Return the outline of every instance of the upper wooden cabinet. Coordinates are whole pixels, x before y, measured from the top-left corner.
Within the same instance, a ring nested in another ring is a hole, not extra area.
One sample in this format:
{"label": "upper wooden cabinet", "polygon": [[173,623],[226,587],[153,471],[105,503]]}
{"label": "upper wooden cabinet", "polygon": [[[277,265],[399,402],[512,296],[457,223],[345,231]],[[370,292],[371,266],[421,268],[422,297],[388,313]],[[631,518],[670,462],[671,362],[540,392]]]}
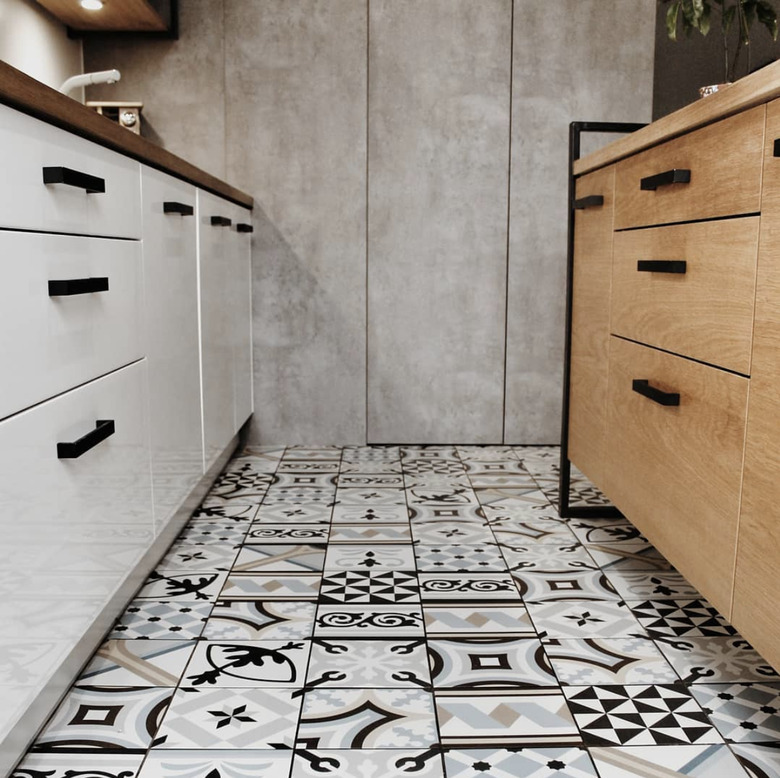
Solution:
{"label": "upper wooden cabinet", "polygon": [[103,7],[98,10],[90,10],[83,8],[78,0],[36,0],[42,6],[56,18],[75,32],[123,32],[168,33],[175,25],[177,0],[105,0]]}

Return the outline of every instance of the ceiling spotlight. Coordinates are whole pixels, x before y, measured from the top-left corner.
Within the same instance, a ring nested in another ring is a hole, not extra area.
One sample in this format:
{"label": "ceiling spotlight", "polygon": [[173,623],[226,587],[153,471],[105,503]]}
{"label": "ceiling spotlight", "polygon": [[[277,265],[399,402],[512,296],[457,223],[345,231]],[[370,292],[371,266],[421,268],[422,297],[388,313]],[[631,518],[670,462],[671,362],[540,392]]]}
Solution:
{"label": "ceiling spotlight", "polygon": [[104,3],[100,0],[80,0],[80,6],[86,10],[95,11],[102,10]]}

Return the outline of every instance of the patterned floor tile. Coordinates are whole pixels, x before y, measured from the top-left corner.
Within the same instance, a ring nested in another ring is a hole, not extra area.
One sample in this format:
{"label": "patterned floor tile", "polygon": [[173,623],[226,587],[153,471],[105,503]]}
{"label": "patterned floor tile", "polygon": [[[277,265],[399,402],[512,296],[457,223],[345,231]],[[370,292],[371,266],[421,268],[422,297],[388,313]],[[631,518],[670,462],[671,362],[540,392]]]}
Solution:
{"label": "patterned floor tile", "polygon": [[651,636],[693,637],[700,636],[728,636],[735,635],[736,631],[718,612],[713,606],[701,599],[686,600],[655,599],[642,602],[630,602],[629,605],[637,618]]}
{"label": "patterned floor tile", "polygon": [[249,525],[245,522],[233,522],[229,519],[215,519],[210,521],[201,520],[187,525],[179,536],[178,542],[193,544],[224,544],[239,545],[244,538]]}
{"label": "patterned floor tile", "polygon": [[79,677],[76,683],[80,686],[107,687],[118,687],[129,686],[172,687],[176,686],[195,646],[194,641],[164,640],[123,640],[110,640],[104,643]]}
{"label": "patterned floor tile", "polygon": [[581,739],[565,699],[558,690],[535,690],[527,693],[511,692],[504,693],[443,695],[437,692],[436,704],[442,744],[446,746],[477,747],[505,747],[509,745],[580,745]]}
{"label": "patterned floor tile", "polygon": [[452,543],[444,545],[415,545],[414,550],[418,571],[423,572],[503,572],[507,570],[507,565],[496,544],[487,544],[469,545],[458,543]]}
{"label": "patterned floor tile", "polygon": [[521,602],[521,597],[511,577],[507,574],[490,573],[486,574],[442,574],[420,573],[419,578],[421,595],[424,602],[453,601],[494,603],[500,601]]}
{"label": "patterned floor tile", "polygon": [[204,507],[216,506],[232,502],[247,504],[256,504],[261,502],[274,477],[269,474],[256,472],[248,462],[237,468],[224,472],[213,485],[203,503]]}
{"label": "patterned floor tile", "polygon": [[444,457],[431,458],[404,458],[402,462],[405,475],[414,476],[426,474],[431,474],[447,476],[448,475],[458,475],[465,472],[464,465],[456,458],[452,457],[442,458]]}
{"label": "patterned floor tile", "polygon": [[430,673],[424,639],[413,640],[403,639],[390,640],[368,639],[351,640],[347,639],[313,639],[306,683],[307,687],[354,687],[373,688],[396,687],[430,687]]}
{"label": "patterned floor tile", "polygon": [[324,775],[333,775],[345,778],[368,776],[379,778],[400,778],[404,776],[415,776],[419,778],[444,778],[441,756],[436,749],[420,751],[369,749],[333,749],[316,751],[305,750],[296,750],[291,778],[312,778]]}
{"label": "patterned floor tile", "polygon": [[425,633],[422,610],[419,605],[352,606],[340,605],[322,605],[318,608],[314,631],[315,637],[383,637],[387,638],[404,637],[423,637]]}
{"label": "patterned floor tile", "polygon": [[218,595],[228,574],[224,572],[197,572],[170,574],[161,574],[154,571],[135,597],[137,600],[176,601],[193,601],[212,602]]}
{"label": "patterned floor tile", "polygon": [[276,689],[272,690],[226,688],[184,687],[177,690],[153,744],[154,749],[290,749],[293,745],[302,697],[291,690]]}
{"label": "patterned floor tile", "polygon": [[372,525],[362,524],[349,525],[345,524],[337,524],[332,527],[330,533],[330,542],[338,544],[407,544],[412,542],[412,535],[408,523],[394,525],[390,524],[376,524]]}
{"label": "patterned floor tile", "polygon": [[732,750],[750,778],[780,778],[780,747],[779,743],[765,744],[753,744],[741,743],[731,745]]}
{"label": "patterned floor tile", "polygon": [[779,681],[780,675],[741,637],[686,637],[682,639],[657,639],[657,645],[685,683],[695,683],[708,682],[713,683],[767,681]]}
{"label": "patterned floor tile", "polygon": [[522,748],[510,749],[491,749],[450,750],[444,753],[447,778],[541,778],[596,778],[596,771],[586,751],[581,748],[552,748],[540,749]]}
{"label": "patterned floor tile", "polygon": [[561,685],[581,686],[603,684],[629,684],[674,683],[678,681],[678,676],[649,637],[622,638],[545,639],[545,650]]}
{"label": "patterned floor tile", "polygon": [[175,750],[153,749],[145,761],[139,778],[205,778],[209,775],[213,778],[258,778],[277,776],[281,778],[288,775],[292,762],[293,752],[289,750],[254,750],[248,748],[239,750]]}
{"label": "patterned floor tile", "polygon": [[530,474],[519,469],[518,472],[514,472],[503,474],[497,474],[491,471],[485,472],[469,471],[469,479],[474,489],[527,489],[538,490],[538,485]]}
{"label": "patterned floor tile", "polygon": [[319,602],[341,604],[353,603],[378,604],[412,602],[419,602],[420,597],[417,577],[415,573],[393,570],[348,570],[340,572],[329,572],[323,576]]}
{"label": "patterned floor tile", "polygon": [[233,599],[244,600],[250,599],[265,600],[316,600],[319,594],[321,578],[319,574],[306,574],[300,573],[295,575],[283,574],[250,574],[230,575],[227,579],[219,596],[221,600]]}
{"label": "patterned floor tile", "polygon": [[556,638],[618,637],[642,635],[645,631],[625,602],[612,600],[582,602],[573,600],[536,603],[529,603],[527,607],[530,616],[541,637]]}
{"label": "patterned floor tile", "polygon": [[282,471],[281,467],[273,477],[271,485],[275,489],[305,489],[315,487],[319,489],[328,490],[332,492],[336,487],[338,479],[337,472],[323,473],[317,473],[309,471],[305,472],[289,472],[289,467]]}
{"label": "patterned floor tile", "polygon": [[458,506],[465,507],[470,506],[475,509],[479,507],[479,503],[474,492],[469,483],[455,483],[412,486],[406,492],[409,507],[441,507]]}
{"label": "patterned floor tile", "polygon": [[477,635],[485,637],[499,637],[511,634],[517,637],[536,637],[535,631],[525,606],[519,605],[505,605],[501,607],[482,606],[466,606],[447,604],[446,606],[424,605],[426,631],[428,636],[437,636],[462,637],[470,635]]}
{"label": "patterned floor tile", "polygon": [[466,464],[472,460],[484,463],[498,463],[506,461],[510,464],[517,464],[519,461],[515,451],[511,446],[497,445],[458,445],[456,448],[459,458]]}
{"label": "patterned floor tile", "polygon": [[310,461],[291,459],[280,462],[275,474],[292,473],[333,474],[338,474],[340,467],[340,462],[336,460],[314,460]]}
{"label": "patterned floor tile", "polygon": [[609,573],[609,577],[612,584],[624,600],[628,601],[665,598],[698,598],[702,596],[677,570],[663,571],[635,571],[612,569]]}
{"label": "patterned floor tile", "polygon": [[107,638],[138,639],[194,639],[200,635],[212,608],[211,602],[169,602],[134,600],[119,618]]}
{"label": "patterned floor tile", "polygon": [[577,518],[569,521],[570,528],[580,542],[593,544],[642,541],[644,539],[639,530],[626,519],[622,518],[589,518],[585,519]]}
{"label": "patterned floor tile", "polygon": [[386,473],[346,473],[342,472],[339,476],[338,481],[339,488],[380,488],[385,487],[404,488],[404,477],[400,472],[396,474]]}
{"label": "patterned floor tile", "polygon": [[342,461],[340,470],[340,474],[355,475],[380,475],[384,474],[393,475],[402,475],[402,466],[400,460],[390,459],[376,461],[356,459],[357,460]]}
{"label": "patterned floor tile", "polygon": [[406,506],[406,493],[402,487],[339,487],[336,497],[336,504],[341,506],[366,507],[397,506]]}
{"label": "patterned floor tile", "polygon": [[325,571],[356,570],[402,570],[413,571],[415,567],[415,555],[411,545],[384,545],[378,546],[354,544],[350,545],[329,545],[325,562]]}
{"label": "patterned floor tile", "polygon": [[682,685],[605,685],[581,687],[562,687],[586,745],[638,745],[709,744],[723,742],[709,721],[705,713]]}
{"label": "patterned floor tile", "polygon": [[295,446],[290,446],[285,449],[282,461],[301,460],[310,460],[314,461],[331,460],[339,461],[341,458],[341,447],[335,446],[319,446],[315,447]]}
{"label": "patterned floor tile", "polygon": [[416,521],[411,522],[411,531],[416,543],[427,545],[432,545],[456,543],[465,544],[482,544],[495,542],[492,531],[487,527],[481,524],[474,523],[446,521]]}
{"label": "patterned floor tile", "polygon": [[546,602],[566,600],[597,601],[610,599],[619,600],[620,598],[608,579],[600,570],[573,570],[557,571],[538,570],[534,571],[513,571],[512,576],[525,602]]}
{"label": "patterned floor tile", "polygon": [[202,544],[182,543],[176,542],[157,566],[157,572],[164,574],[182,572],[193,570],[198,571],[229,571],[239,550],[231,544]]}
{"label": "patterned floor tile", "polygon": [[466,691],[475,691],[497,689],[532,689],[542,687],[557,687],[556,679],[541,642],[535,638],[517,638],[513,636],[499,638],[465,637],[454,639],[430,638],[428,642],[432,677],[435,689],[456,689]]}
{"label": "patterned floor tile", "polygon": [[310,641],[265,641],[219,642],[211,641],[198,643],[182,679],[182,684],[190,687],[211,686],[225,688],[295,688],[303,687],[310,647]]}
{"label": "patterned floor tile", "polygon": [[535,485],[517,489],[496,487],[475,489],[480,504],[484,507],[503,512],[516,512],[520,514],[535,513],[539,511],[549,511],[551,503],[547,496]]}
{"label": "patterned floor tile", "polygon": [[597,569],[597,565],[589,554],[582,546],[575,544],[562,545],[547,543],[535,543],[524,546],[516,546],[512,548],[502,546],[502,553],[511,570],[540,570]]}
{"label": "patterned floor tile", "polygon": [[[476,525],[484,528],[485,518],[483,510],[478,504],[469,503],[462,505],[414,505],[409,507],[409,514],[412,526],[442,522],[449,524],[468,525]],[[463,527],[468,530],[471,527]]]}
{"label": "patterned floor tile", "polygon": [[728,742],[777,743],[780,739],[780,684],[775,683],[765,684],[706,684],[691,686],[691,693],[708,714],[713,724]]}
{"label": "patterned floor tile", "polygon": [[577,546],[577,541],[566,525],[555,519],[546,518],[532,519],[505,519],[489,519],[489,525],[493,532],[498,543],[511,549],[526,548],[531,544],[553,544],[557,546]]}
{"label": "patterned floor tile", "polygon": [[373,505],[369,506],[355,505],[349,505],[337,503],[333,511],[333,523],[360,524],[379,524],[388,523],[392,524],[407,523],[409,519],[408,511],[405,505]]}
{"label": "patterned floor tile", "polygon": [[173,694],[170,688],[125,688],[117,690],[84,688],[71,690],[40,734],[33,747],[34,751],[84,750],[92,752],[115,751],[144,752],[156,733]]}
{"label": "patterned floor tile", "polygon": [[193,514],[189,521],[194,522],[218,520],[227,520],[239,524],[251,522],[258,510],[258,504],[249,505],[237,504],[230,504],[208,507],[202,506]]}
{"label": "patterned floor tile", "polygon": [[297,507],[304,506],[319,506],[323,508],[332,507],[334,500],[335,486],[323,487],[291,487],[287,488],[274,486],[269,489],[263,500],[263,507],[274,506],[293,506]]}
{"label": "patterned floor tile", "polygon": [[608,573],[616,569],[627,570],[671,570],[671,565],[661,554],[657,549],[644,540],[629,541],[606,543],[586,543],[585,548],[603,570]]}
{"label": "patterned floor tile", "polygon": [[276,544],[245,544],[241,549],[232,568],[232,573],[250,573],[281,572],[285,573],[300,572],[317,572],[322,570],[325,557],[326,546],[322,544],[317,545],[311,544],[288,545]]}
{"label": "patterned floor tile", "polygon": [[63,753],[52,754],[44,753],[29,754],[10,774],[9,778],[76,778],[76,776],[107,778],[137,778],[145,753],[122,753],[116,754],[100,752],[75,754]]}
{"label": "patterned floor tile", "polygon": [[676,746],[603,747],[591,748],[590,753],[598,769],[601,778],[642,778],[648,776],[662,776],[669,778],[676,776],[689,776],[693,778],[745,778],[745,773],[727,746],[723,745],[695,746]]}
{"label": "patterned floor tile", "polygon": [[263,503],[257,511],[252,528],[266,524],[283,525],[330,524],[331,516],[333,509],[331,504],[276,503],[270,504]]}
{"label": "patterned floor tile", "polygon": [[257,523],[250,526],[245,539],[246,544],[267,544],[271,543],[290,544],[315,544],[326,543],[329,537],[330,529],[328,525],[308,524],[294,525]]}
{"label": "patterned floor tile", "polygon": [[394,749],[429,748],[438,742],[432,693],[421,689],[314,689],[305,693],[297,741],[298,748],[308,749],[348,749],[379,748]]}
{"label": "patterned floor tile", "polygon": [[225,641],[246,640],[299,640],[309,638],[312,633],[316,608],[316,603],[308,601],[263,601],[217,600],[203,631],[203,638],[207,640]]}

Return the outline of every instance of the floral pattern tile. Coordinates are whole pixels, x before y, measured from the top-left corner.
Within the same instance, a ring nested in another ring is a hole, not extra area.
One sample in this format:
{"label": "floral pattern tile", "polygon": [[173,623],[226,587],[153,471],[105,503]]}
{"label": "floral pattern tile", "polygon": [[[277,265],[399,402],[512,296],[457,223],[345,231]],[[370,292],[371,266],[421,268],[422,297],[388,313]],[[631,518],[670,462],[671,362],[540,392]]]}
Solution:
{"label": "floral pattern tile", "polygon": [[212,609],[212,602],[174,601],[157,601],[133,600],[116,622],[108,636],[109,639],[194,639],[200,636]]}
{"label": "floral pattern tile", "polygon": [[421,605],[333,605],[319,604],[314,630],[315,637],[333,637],[337,638],[372,637],[386,638],[403,637],[423,637],[426,632]]}
{"label": "floral pattern tile", "polygon": [[111,753],[107,752],[87,753],[30,753],[10,774],[9,778],[74,778],[78,776],[100,776],[100,778],[137,778],[144,756],[144,751],[134,753]]}

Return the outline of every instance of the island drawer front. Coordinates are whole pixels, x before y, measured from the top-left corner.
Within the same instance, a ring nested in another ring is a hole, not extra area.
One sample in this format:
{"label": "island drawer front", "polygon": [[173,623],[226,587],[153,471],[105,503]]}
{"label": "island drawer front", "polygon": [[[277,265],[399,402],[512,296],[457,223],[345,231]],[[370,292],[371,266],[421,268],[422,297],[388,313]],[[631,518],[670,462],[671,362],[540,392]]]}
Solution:
{"label": "island drawer front", "polygon": [[[6,228],[116,237],[141,238],[140,164],[127,157],[5,106],[0,106],[0,168],[8,185],[0,189],[0,227]],[[65,183],[44,183],[44,168],[51,180],[64,179]]]}
{"label": "island drawer front", "polygon": [[[605,492],[676,568],[680,569],[726,616],[730,613],[733,583],[749,379],[615,337],[611,338]],[[658,400],[672,397],[679,394],[679,405],[661,405]],[[656,399],[646,396],[647,390],[662,393]],[[635,381],[648,381],[647,388],[635,387]]]}
{"label": "island drawer front", "polygon": [[706,223],[696,223],[618,232],[614,238],[611,326],[612,333],[744,374],[749,374],[755,297],[759,216]]}
{"label": "island drawer front", "polygon": [[[615,228],[619,229],[755,213],[760,211],[761,183],[765,106],[759,106],[669,141],[640,153],[618,163],[616,179]],[[689,183],[684,182],[686,170],[689,174]],[[684,181],[671,182],[675,177]]]}
{"label": "island drawer front", "polygon": [[5,281],[0,287],[0,351],[4,356],[0,414],[2,418],[141,358],[144,354],[141,243],[133,241],[2,231],[0,235],[0,253],[7,271]]}

